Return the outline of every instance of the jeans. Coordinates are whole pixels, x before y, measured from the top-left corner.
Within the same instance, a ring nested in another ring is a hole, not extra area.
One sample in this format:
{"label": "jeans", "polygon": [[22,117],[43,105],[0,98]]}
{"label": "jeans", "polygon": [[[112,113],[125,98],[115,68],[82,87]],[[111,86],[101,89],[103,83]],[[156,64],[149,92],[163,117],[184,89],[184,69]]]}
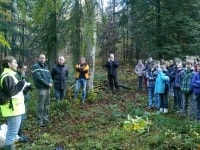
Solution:
{"label": "jeans", "polygon": [[156,109],[159,109],[160,107],[160,97],[158,93],[156,94],[155,95],[155,105]]}
{"label": "jeans", "polygon": [[73,97],[77,98],[78,97],[78,93],[80,89],[81,86],[82,88],[82,98],[81,98],[83,102],[85,101],[86,97],[86,88],[87,80],[83,78],[79,79],[76,80],[75,92],[75,96]]}
{"label": "jeans", "polygon": [[155,105],[155,101],[154,98],[155,100],[154,88],[155,87],[148,87],[148,107],[153,107]]}
{"label": "jeans", "polygon": [[61,100],[65,98],[66,94],[66,89],[54,89],[55,93],[55,97],[57,100]]}
{"label": "jeans", "polygon": [[182,108],[183,103],[182,105],[183,102],[182,97],[182,92],[180,88],[174,88],[174,109],[177,110],[181,110]]}
{"label": "jeans", "polygon": [[194,98],[194,94],[188,93],[182,93],[182,101],[183,99],[182,108],[182,114],[186,116],[188,115],[188,107],[190,104],[190,111],[189,118],[192,119],[194,118],[194,114],[196,114],[196,103]]}
{"label": "jeans", "polygon": [[160,99],[160,108],[167,108],[168,110],[168,94],[164,93],[159,93]]}
{"label": "jeans", "polygon": [[21,115],[17,115],[19,116],[15,116],[9,117],[7,119],[7,123],[8,127],[6,135],[5,144],[5,145],[9,145],[14,144],[16,137],[16,136],[18,133],[19,128],[21,123]]}
{"label": "jeans", "polygon": [[38,93],[37,109],[37,120],[38,124],[42,124],[46,122],[44,121],[49,121],[48,117],[50,104],[50,90],[48,89],[37,89]]}

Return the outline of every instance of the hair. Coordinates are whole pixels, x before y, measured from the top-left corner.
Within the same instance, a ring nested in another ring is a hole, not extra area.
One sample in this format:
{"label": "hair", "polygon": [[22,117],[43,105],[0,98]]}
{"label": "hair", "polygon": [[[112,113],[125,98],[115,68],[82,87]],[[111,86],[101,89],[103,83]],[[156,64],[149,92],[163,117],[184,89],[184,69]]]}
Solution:
{"label": "hair", "polygon": [[14,60],[16,59],[12,56],[5,56],[7,57],[3,58],[2,63],[2,67],[5,68],[9,68],[8,62],[9,63],[10,63]]}
{"label": "hair", "polygon": [[18,64],[18,68],[21,69],[26,65],[22,62],[19,62]]}

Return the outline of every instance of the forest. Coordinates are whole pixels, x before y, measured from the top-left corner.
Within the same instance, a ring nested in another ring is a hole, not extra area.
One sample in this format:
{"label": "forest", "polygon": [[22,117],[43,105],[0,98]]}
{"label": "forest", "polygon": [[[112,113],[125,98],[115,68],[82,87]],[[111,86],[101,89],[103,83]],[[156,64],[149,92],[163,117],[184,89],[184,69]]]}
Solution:
{"label": "forest", "polygon": [[[30,0],[0,0],[0,66],[4,56],[14,56],[18,62],[24,62],[28,67],[27,75],[32,83],[31,68],[35,61],[36,62],[40,54],[45,54],[47,58],[47,63],[50,69],[57,61],[58,56],[64,56],[69,70],[68,86],[66,99],[60,103],[56,103],[53,99],[53,87],[51,91],[51,123],[48,127],[42,128],[38,128],[35,122],[36,90],[31,91],[31,99],[29,104],[28,115],[25,126],[25,134],[30,137],[30,141],[26,143],[16,143],[18,150],[63,149],[125,149],[137,149],[145,150],[154,149],[158,150],[165,149],[186,149],[196,150],[200,149],[200,126],[198,122],[193,121],[183,118],[172,112],[173,100],[169,97],[169,113],[164,115],[154,110],[150,111],[145,109],[147,104],[147,91],[137,92],[137,77],[134,72],[134,67],[139,59],[145,60],[150,57],[156,60],[162,59],[167,60],[178,58],[183,59],[187,56],[200,56],[200,0]],[[84,106],[79,102],[73,101],[75,65],[81,57],[85,57],[90,67],[90,78],[88,83],[87,102]],[[106,71],[104,65],[110,53],[114,53],[120,64],[118,75],[119,83],[121,87],[119,93],[111,93],[107,91],[107,81]],[[128,116],[137,122],[137,127],[133,128],[124,126]],[[0,117],[0,122],[4,123],[4,118]]]}

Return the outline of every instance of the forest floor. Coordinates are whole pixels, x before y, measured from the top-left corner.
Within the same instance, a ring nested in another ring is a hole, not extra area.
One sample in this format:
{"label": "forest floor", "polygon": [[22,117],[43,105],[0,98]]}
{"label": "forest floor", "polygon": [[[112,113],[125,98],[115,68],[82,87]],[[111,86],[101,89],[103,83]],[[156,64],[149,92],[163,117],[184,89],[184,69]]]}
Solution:
{"label": "forest floor", "polygon": [[[155,149],[159,150],[164,149],[200,149],[200,124],[194,121],[190,121],[186,118],[183,118],[171,110],[172,105],[172,97],[169,103],[170,108],[168,114],[162,114],[156,110],[149,110],[146,108],[147,104],[147,91],[137,92],[137,78],[130,66],[121,66],[118,70],[118,77],[121,87],[119,91],[115,93],[108,90],[106,84],[106,71],[98,66],[95,73],[94,90],[94,94],[88,93],[88,101],[84,104],[71,98],[72,91],[68,90],[68,97],[66,100],[56,103],[53,99],[51,100],[50,117],[51,123],[47,126],[42,128],[37,126],[35,116],[35,111],[37,96],[34,90],[32,93],[32,97],[29,105],[28,116],[25,125],[24,134],[30,137],[30,141],[26,143],[16,143],[18,148],[22,150],[51,150],[61,148],[67,150],[74,150],[78,149],[82,150],[99,150],[103,149],[138,150],[144,150]],[[128,115],[133,118],[128,121],[127,115]]]}

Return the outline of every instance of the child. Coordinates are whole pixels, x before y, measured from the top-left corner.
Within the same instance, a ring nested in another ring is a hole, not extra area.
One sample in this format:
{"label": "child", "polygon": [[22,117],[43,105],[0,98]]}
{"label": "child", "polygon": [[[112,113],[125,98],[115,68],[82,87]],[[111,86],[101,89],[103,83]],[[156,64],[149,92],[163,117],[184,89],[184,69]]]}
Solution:
{"label": "child", "polygon": [[158,68],[158,73],[155,84],[155,94],[157,94],[158,92],[160,99],[160,112],[167,113],[168,113],[168,96],[167,98],[168,93],[167,86],[169,87],[169,78],[166,74],[168,73],[165,73],[166,68],[165,67],[164,65],[161,65],[161,68]]}
{"label": "child", "polygon": [[138,60],[138,63],[135,68],[135,73],[137,74],[138,78],[138,90],[141,91],[142,91],[142,87],[144,87],[142,85],[144,73],[145,67],[143,63],[142,64],[142,60]]}
{"label": "child", "polygon": [[190,119],[193,119],[195,112],[196,114],[195,110],[194,105],[195,107],[192,91],[192,79],[194,75],[194,72],[192,68],[193,64],[191,60],[187,60],[186,63],[186,68],[182,74],[181,77],[181,86],[180,86],[182,94],[183,101],[182,106],[182,114],[183,116],[187,116],[187,111],[189,103],[190,101]]}
{"label": "child", "polygon": [[150,67],[146,72],[147,85],[148,89],[148,109],[152,109],[152,107],[154,107],[156,105],[154,100],[155,98],[155,96],[154,91],[155,87],[156,73],[155,75],[156,70],[153,63],[151,63]]}

